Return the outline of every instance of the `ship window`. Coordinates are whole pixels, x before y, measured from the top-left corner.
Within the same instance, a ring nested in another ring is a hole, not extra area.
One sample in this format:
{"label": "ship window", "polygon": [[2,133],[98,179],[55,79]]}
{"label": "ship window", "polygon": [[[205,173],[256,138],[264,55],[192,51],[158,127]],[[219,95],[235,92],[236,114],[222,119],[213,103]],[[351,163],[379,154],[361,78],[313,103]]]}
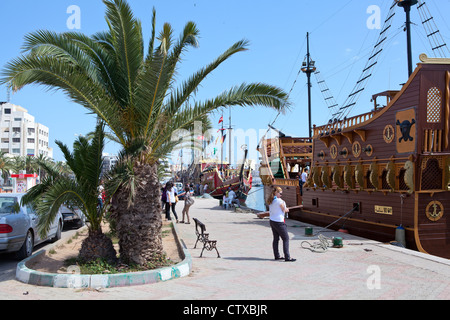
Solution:
{"label": "ship window", "polygon": [[427,100],[427,122],[430,123],[437,123],[441,122],[441,93],[439,89],[435,87],[433,87],[428,91]]}
{"label": "ship window", "polygon": [[382,189],[391,189],[391,188],[388,183],[387,180],[387,170],[383,170],[382,175]]}
{"label": "ship window", "polygon": [[370,180],[371,171],[369,169],[366,174],[366,179],[365,179],[367,186],[366,188],[369,189],[375,189],[375,187]]}
{"label": "ship window", "polygon": [[402,168],[399,173],[399,190],[409,190],[408,186],[407,186],[404,178],[405,178],[406,169]]}
{"label": "ship window", "polygon": [[442,189],[442,174],[443,174],[442,170],[439,165],[439,161],[435,158],[431,158],[427,160],[426,168],[422,170],[422,190],[431,190]]}

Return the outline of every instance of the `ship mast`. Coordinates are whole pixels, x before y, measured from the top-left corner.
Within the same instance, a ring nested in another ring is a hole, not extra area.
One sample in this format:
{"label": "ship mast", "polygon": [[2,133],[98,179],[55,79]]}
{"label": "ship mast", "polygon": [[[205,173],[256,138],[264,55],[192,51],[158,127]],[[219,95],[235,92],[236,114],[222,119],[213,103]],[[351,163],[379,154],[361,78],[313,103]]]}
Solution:
{"label": "ship mast", "polygon": [[411,7],[417,4],[419,0],[394,0],[398,3],[396,4],[400,7],[403,7],[406,14],[406,21],[407,43],[408,65],[408,77],[412,75],[413,70],[412,57],[411,30],[411,22],[410,15]]}
{"label": "ship mast", "polygon": [[307,54],[306,61],[303,62],[301,70],[305,73],[306,73],[308,82],[308,109],[309,131],[309,137],[311,140],[312,136],[312,129],[311,108],[311,86],[312,88],[311,81],[311,73],[315,72],[316,70],[315,66],[315,62],[311,60],[309,48],[309,31],[307,34]]}

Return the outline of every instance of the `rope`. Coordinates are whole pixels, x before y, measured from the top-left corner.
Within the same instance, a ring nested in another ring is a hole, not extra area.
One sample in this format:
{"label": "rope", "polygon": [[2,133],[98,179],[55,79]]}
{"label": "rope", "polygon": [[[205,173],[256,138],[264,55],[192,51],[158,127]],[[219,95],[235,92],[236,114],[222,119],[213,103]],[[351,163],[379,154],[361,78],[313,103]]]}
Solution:
{"label": "rope", "polygon": [[[326,237],[321,234],[319,234],[318,238],[319,242],[317,243],[311,244],[310,242],[306,241],[302,241],[301,246],[302,248],[307,249],[308,249],[313,252],[319,253],[323,253],[327,251],[329,247],[333,247],[332,239]],[[304,244],[308,244],[309,246],[310,247],[305,247]]]}
{"label": "rope", "polygon": [[[327,251],[329,247],[333,247],[333,242],[331,238],[326,237],[319,233],[318,238],[319,242],[317,243],[311,244],[310,242],[306,241],[302,241],[301,246],[302,248],[311,250],[313,252],[319,253],[323,253]],[[355,206],[355,207],[343,216],[338,219],[327,226],[314,233],[317,234],[323,230],[328,228],[354,212],[354,211],[358,209],[358,206]],[[308,244],[309,246],[310,247],[305,247],[304,244]]]}

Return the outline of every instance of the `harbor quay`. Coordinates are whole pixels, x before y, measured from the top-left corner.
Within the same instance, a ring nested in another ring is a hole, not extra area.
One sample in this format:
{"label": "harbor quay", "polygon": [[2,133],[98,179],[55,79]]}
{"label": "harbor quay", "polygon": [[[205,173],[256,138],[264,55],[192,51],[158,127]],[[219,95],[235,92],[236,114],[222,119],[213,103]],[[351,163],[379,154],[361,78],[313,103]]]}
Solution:
{"label": "harbor quay", "polygon": [[[287,218],[291,255],[297,261],[274,260],[272,249],[272,234],[268,218],[260,219],[255,214],[242,210],[223,209],[215,199],[197,198],[190,211],[190,224],[175,224],[181,246],[191,254],[192,268],[187,276],[170,280],[143,285],[108,288],[73,289],[36,286],[10,279],[0,282],[0,299],[7,300],[181,300],[176,304],[181,306],[175,312],[191,314],[213,311],[213,309],[199,309],[200,300],[204,300],[201,305],[208,305],[208,301],[240,300],[240,306],[222,308],[221,312],[261,312],[274,312],[262,305],[269,300],[400,300],[450,300],[450,261],[392,245],[320,228]],[[216,240],[220,258],[215,250],[210,251],[204,250],[201,258],[202,244],[193,249],[197,239],[193,218],[200,220],[205,226],[211,240]],[[313,250],[319,242],[318,234],[330,239],[342,238],[342,247],[330,247],[325,251]],[[177,204],[177,211],[181,214],[183,202]],[[313,236],[308,236],[306,230],[313,230]],[[250,309],[249,303],[255,306]]]}

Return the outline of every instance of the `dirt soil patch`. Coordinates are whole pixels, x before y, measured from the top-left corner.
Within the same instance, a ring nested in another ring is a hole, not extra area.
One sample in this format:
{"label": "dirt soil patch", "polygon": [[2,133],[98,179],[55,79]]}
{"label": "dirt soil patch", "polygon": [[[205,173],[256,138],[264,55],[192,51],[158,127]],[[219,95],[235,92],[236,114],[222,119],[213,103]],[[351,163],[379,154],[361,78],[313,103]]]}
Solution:
{"label": "dirt soil patch", "polygon": [[[60,240],[52,250],[47,250],[45,254],[43,254],[27,263],[27,267],[33,270],[41,272],[50,273],[66,274],[67,272],[66,260],[77,257],[83,241],[88,235],[88,229],[84,227],[79,230],[76,235],[69,239]],[[174,233],[173,229],[169,222],[164,221],[162,230],[163,234],[163,245],[167,258],[174,262],[174,264],[181,262],[183,259],[180,253]],[[106,224],[102,228],[104,233],[106,233],[110,230]],[[118,244],[114,244],[117,253],[119,252],[119,248]]]}

